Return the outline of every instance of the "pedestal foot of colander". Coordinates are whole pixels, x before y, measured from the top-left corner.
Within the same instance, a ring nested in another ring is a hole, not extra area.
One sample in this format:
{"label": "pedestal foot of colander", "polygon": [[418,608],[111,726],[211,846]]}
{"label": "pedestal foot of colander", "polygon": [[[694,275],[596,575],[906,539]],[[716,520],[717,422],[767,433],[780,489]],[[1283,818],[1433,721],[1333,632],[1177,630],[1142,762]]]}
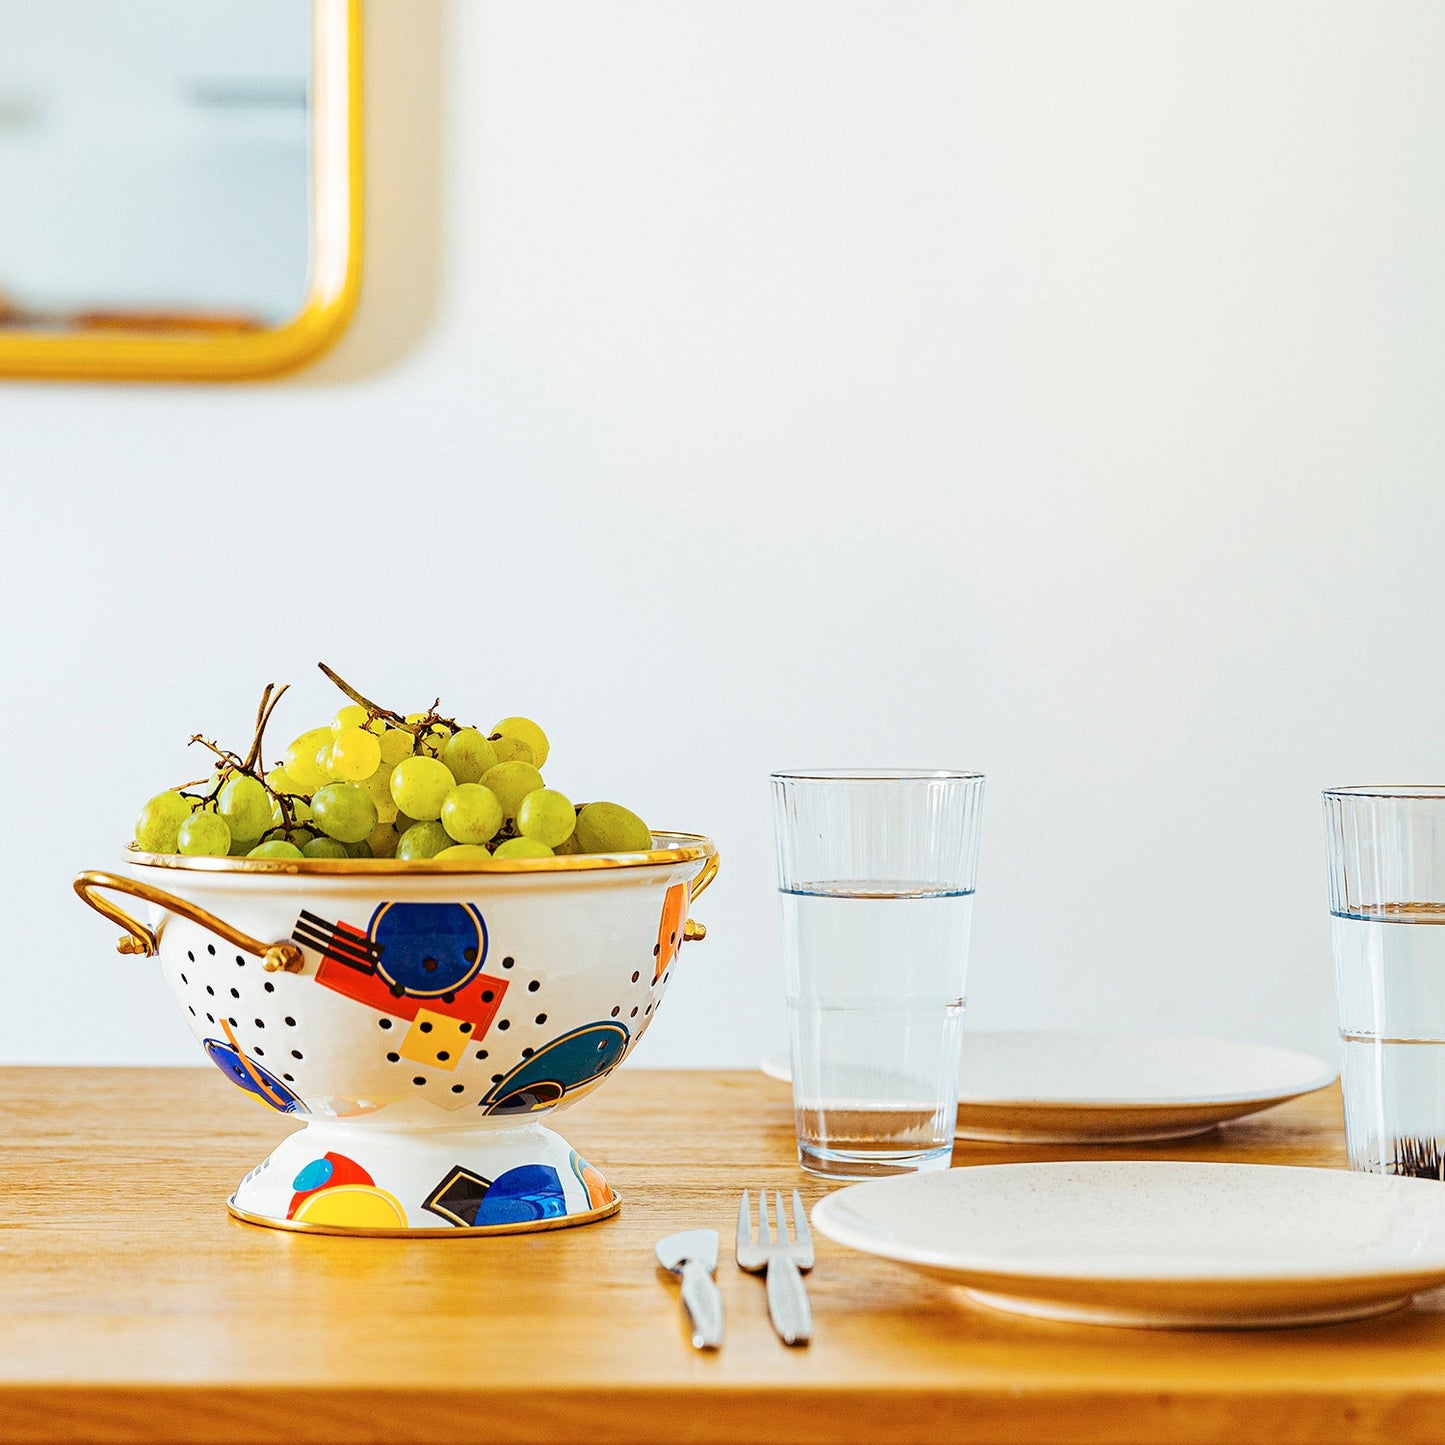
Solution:
{"label": "pedestal foot of colander", "polygon": [[542,1231],[595,1222],[616,1214],[622,1202],[603,1176],[554,1131],[532,1123],[465,1129],[408,1130],[355,1121],[312,1121],[284,1141],[242,1181],[228,1202],[230,1214],[244,1222],[300,1232],[368,1237],[441,1238]]}

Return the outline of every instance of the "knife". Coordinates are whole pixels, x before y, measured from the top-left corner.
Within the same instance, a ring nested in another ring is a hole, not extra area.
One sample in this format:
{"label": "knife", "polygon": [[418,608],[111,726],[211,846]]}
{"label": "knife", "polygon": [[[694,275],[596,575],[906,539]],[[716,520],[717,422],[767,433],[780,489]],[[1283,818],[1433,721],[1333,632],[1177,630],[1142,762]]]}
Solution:
{"label": "knife", "polygon": [[698,1349],[715,1349],[721,1346],[723,1335],[723,1300],[713,1277],[717,1266],[719,1236],[716,1230],[696,1230],[668,1236],[655,1245],[656,1256],[662,1267],[681,1276],[681,1296],[692,1326],[692,1345]]}

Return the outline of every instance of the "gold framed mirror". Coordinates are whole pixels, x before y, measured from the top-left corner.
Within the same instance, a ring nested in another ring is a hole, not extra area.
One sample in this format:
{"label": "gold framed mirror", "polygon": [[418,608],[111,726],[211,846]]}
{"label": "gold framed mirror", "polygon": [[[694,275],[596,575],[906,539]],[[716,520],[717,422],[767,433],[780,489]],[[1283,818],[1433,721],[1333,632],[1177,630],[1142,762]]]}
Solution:
{"label": "gold framed mirror", "polygon": [[361,247],[359,0],[35,0],[0,0],[0,299],[0,377],[223,380],[272,376],[308,362],[340,334],[357,301]]}

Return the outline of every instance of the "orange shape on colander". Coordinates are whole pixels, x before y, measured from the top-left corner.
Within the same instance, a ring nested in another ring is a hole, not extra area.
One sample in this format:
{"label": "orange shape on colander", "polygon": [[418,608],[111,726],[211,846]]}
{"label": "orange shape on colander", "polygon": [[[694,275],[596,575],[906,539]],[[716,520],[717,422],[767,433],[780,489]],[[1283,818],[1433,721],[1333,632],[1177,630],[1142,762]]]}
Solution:
{"label": "orange shape on colander", "polygon": [[688,889],[686,884],[678,884],[668,889],[665,897],[654,954],[655,960],[653,982],[657,982],[677,954],[682,937],[688,899]]}

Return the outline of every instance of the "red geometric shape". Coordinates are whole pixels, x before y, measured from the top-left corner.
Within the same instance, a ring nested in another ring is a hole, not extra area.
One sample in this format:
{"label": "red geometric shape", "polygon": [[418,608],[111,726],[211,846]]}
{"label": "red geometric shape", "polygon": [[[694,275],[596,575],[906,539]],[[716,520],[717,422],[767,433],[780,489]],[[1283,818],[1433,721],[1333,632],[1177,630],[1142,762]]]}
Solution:
{"label": "red geometric shape", "polygon": [[[322,953],[315,979],[322,985],[388,1015],[413,1021],[420,1007],[471,1024],[470,1035],[479,1039],[485,1035],[497,1014],[508,986],[507,980],[479,973],[456,991],[422,999],[396,992],[376,970],[375,951],[366,934],[345,923],[328,924],[316,919],[325,931],[314,926],[296,931],[307,935],[299,940]],[[324,949],[317,946],[325,938]]]}
{"label": "red geometric shape", "polygon": [[326,987],[384,1013],[409,1019],[414,1018],[421,1001],[404,995],[397,996],[376,971],[363,971],[350,962],[342,962],[328,953],[323,955],[316,974],[316,981]]}
{"label": "red geometric shape", "polygon": [[302,1169],[296,1180],[297,1184],[309,1185],[294,1193],[287,1214],[287,1218],[293,1218],[297,1210],[306,1199],[326,1189],[349,1184],[359,1184],[374,1187],[375,1181],[365,1169],[354,1161],[337,1153],[327,1152],[321,1159],[312,1161]]}

